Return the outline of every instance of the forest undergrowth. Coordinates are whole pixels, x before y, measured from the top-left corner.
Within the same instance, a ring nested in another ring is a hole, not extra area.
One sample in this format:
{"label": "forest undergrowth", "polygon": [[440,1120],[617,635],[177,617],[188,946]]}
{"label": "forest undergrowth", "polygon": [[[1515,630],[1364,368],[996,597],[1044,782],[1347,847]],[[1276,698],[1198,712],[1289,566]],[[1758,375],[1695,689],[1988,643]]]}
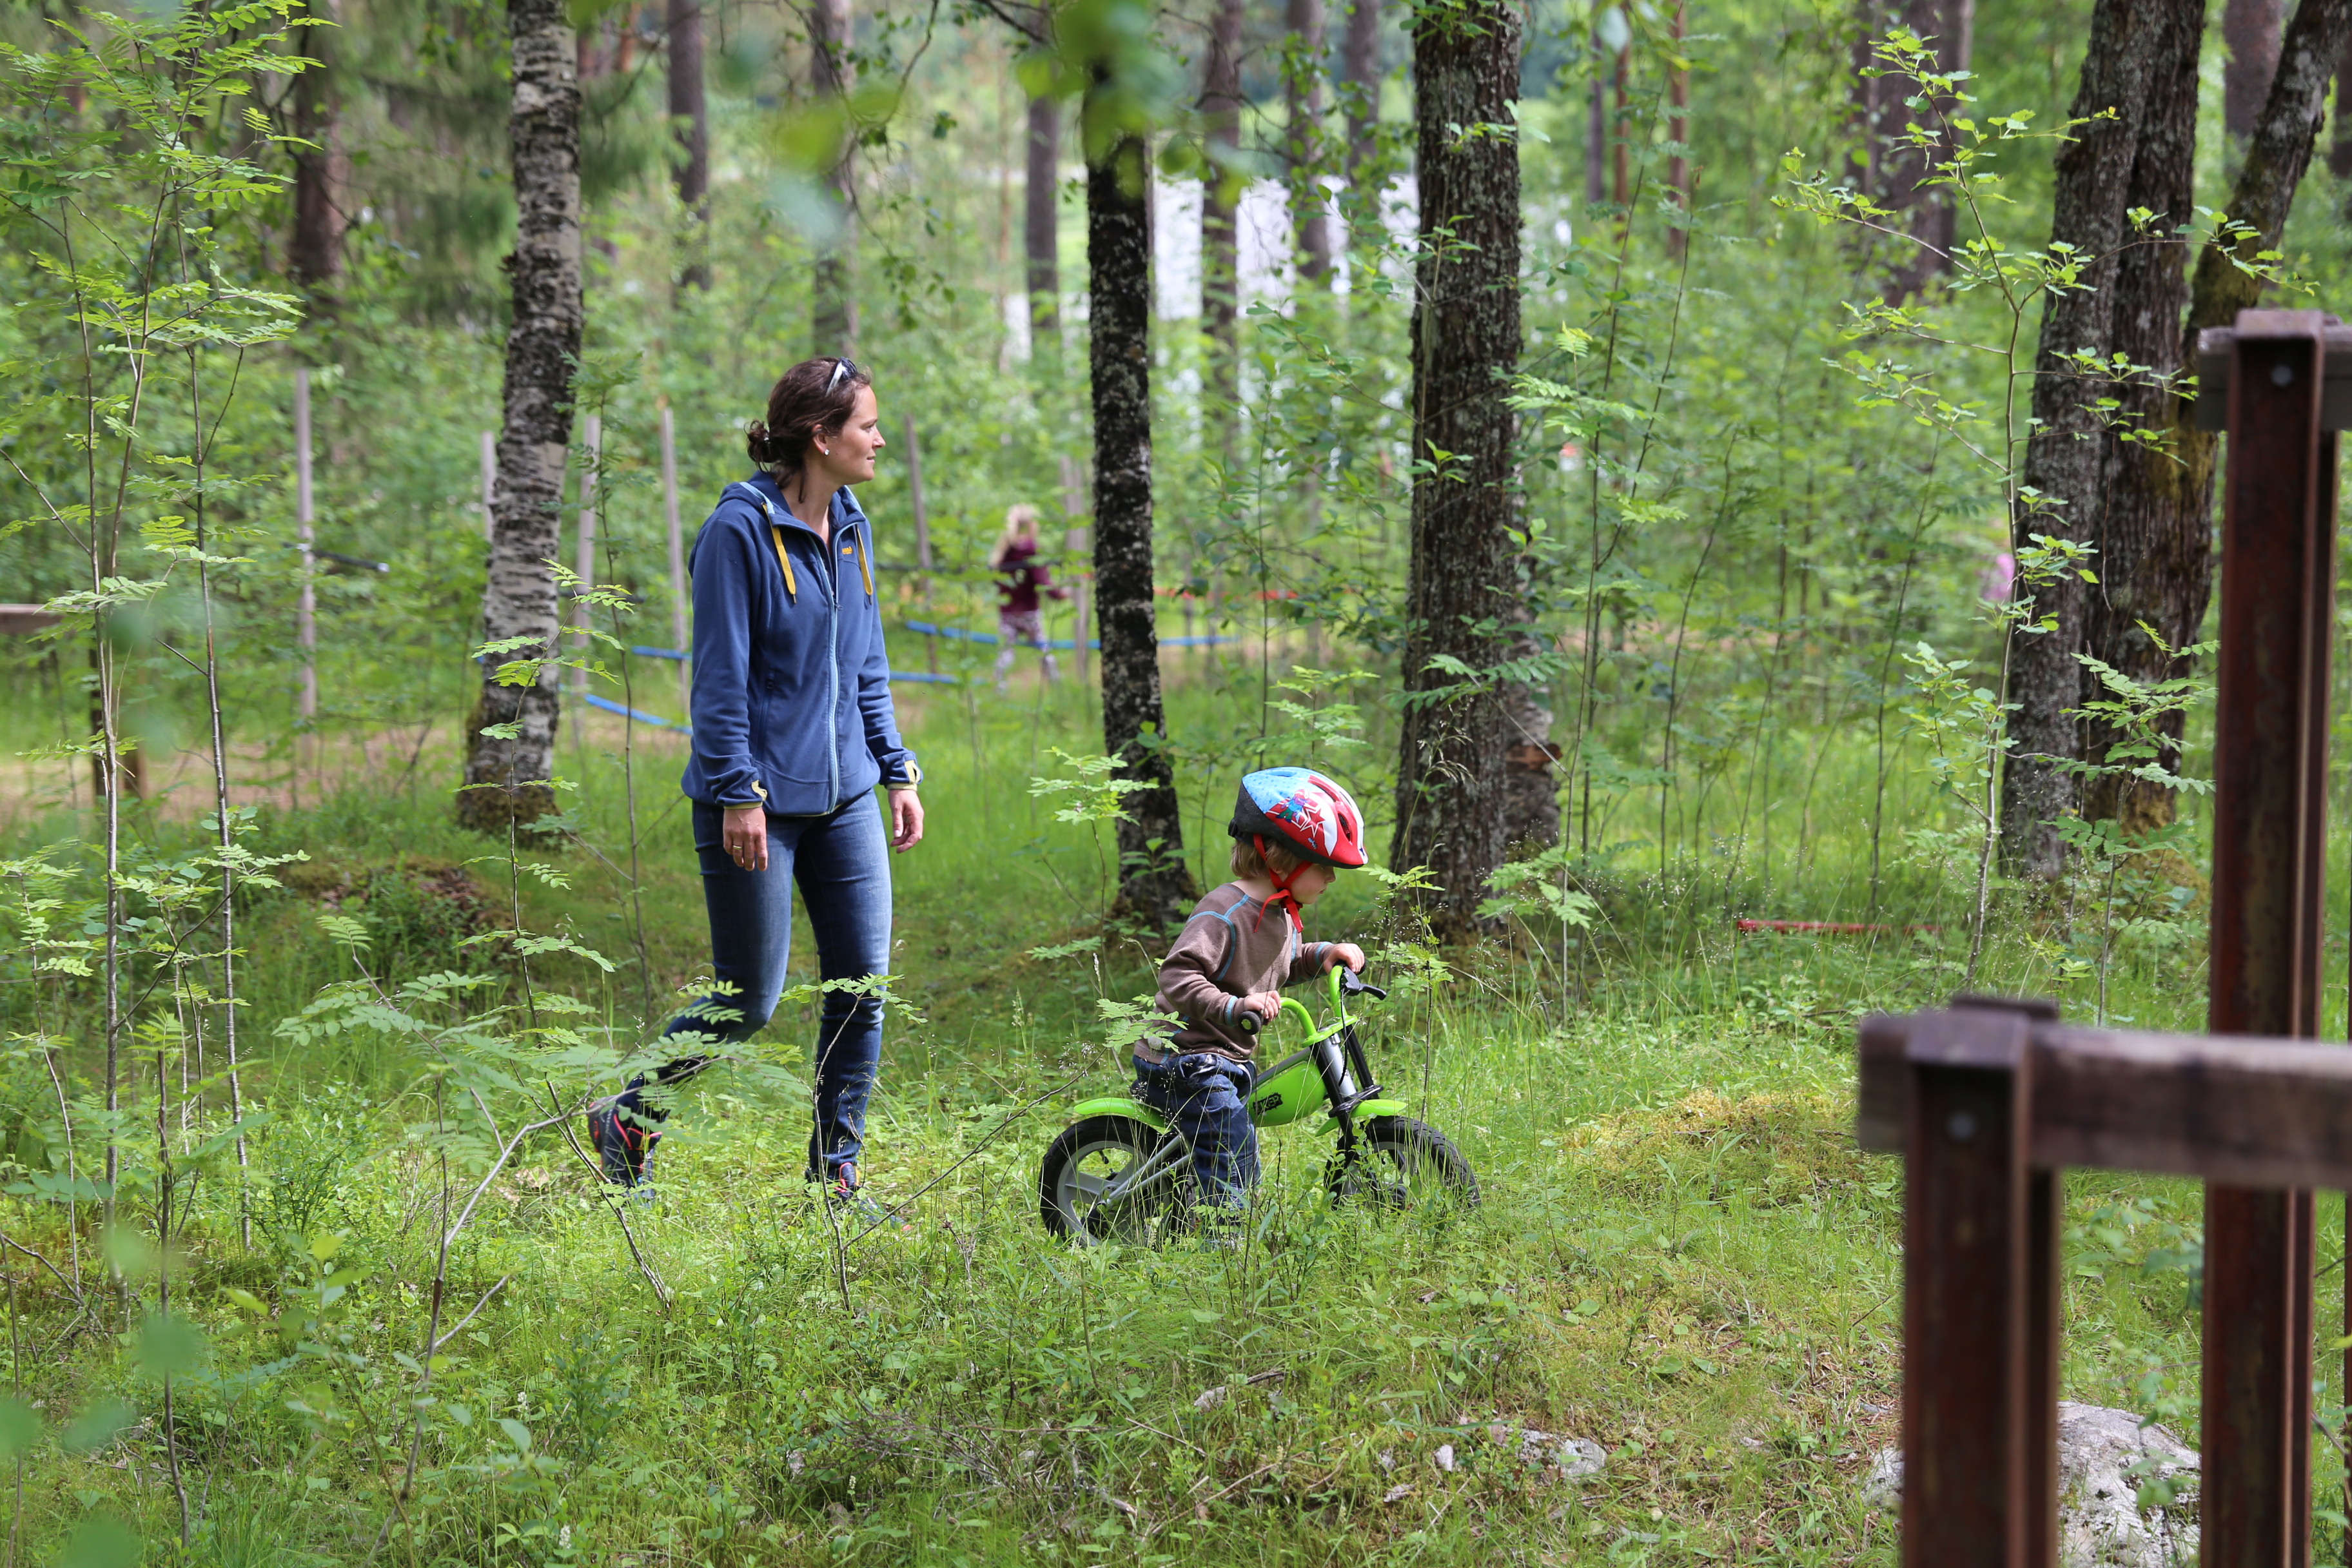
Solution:
{"label": "forest undergrowth", "polygon": [[[1039,1226],[1035,1167],[1063,1107],[1126,1080],[1097,1005],[1149,990],[1147,943],[1101,925],[1093,847],[1018,787],[1088,723],[1067,688],[981,731],[946,702],[911,716],[930,763],[931,837],[898,861],[896,1001],[866,1175],[905,1226],[840,1229],[801,1181],[813,992],[792,993],[742,1068],[698,1079],[659,1149],[655,1198],[622,1200],[586,1163],[561,1047],[601,1040],[616,1070],[703,963],[704,924],[682,813],[666,812],[671,743],[631,736],[642,823],[635,886],[618,734],[564,748],[582,776],[570,844],[517,853],[543,876],[515,879],[498,846],[454,828],[439,795],[352,782],[320,804],[259,812],[248,840],[283,885],[244,894],[247,1167],[229,1152],[220,1064],[173,1040],[122,1087],[123,1204],[112,1230],[88,1179],[107,1118],[74,1054],[45,1055],[16,986],[5,1085],[14,1397],[1,1439],[23,1481],[11,1536],[28,1561],[236,1563],[824,1563],[1892,1562],[1892,1522],[1860,1483],[1899,1429],[1899,1167],[1853,1146],[1853,1024],[1866,1009],[1927,1005],[1952,989],[1961,930],[1922,882],[1881,889],[1880,936],[1741,933],[1737,918],[1858,913],[1856,824],[1839,821],[1774,879],[1731,854],[1580,881],[1593,918],[1433,954],[1402,938],[1370,884],[1349,881],[1311,913],[1310,935],[1374,937],[1393,998],[1367,1015],[1374,1069],[1476,1166],[1484,1205],[1444,1224],[1333,1210],[1320,1194],[1323,1141],[1304,1126],[1267,1131],[1268,1182],[1242,1247],[1070,1249]],[[2200,1195],[2189,1184],[2082,1173],[2071,1177],[2067,1394],[2194,1426]],[[476,976],[481,1009],[518,993],[580,997],[572,1036],[536,1037],[550,1079],[512,1100],[555,1123],[524,1137],[507,1101],[476,1145],[449,1133],[450,1098],[481,1066],[425,1048],[416,1002],[319,1010],[362,972],[384,999]],[[2158,1028],[2197,1026],[2200,943],[2127,947],[2108,975],[2109,1015]],[[2053,912],[1998,921],[1985,972],[2003,989],[2091,995]],[[70,819],[16,816],[12,888]],[[195,826],[162,811],[131,830],[161,854]],[[154,1137],[160,1113],[175,1163],[170,1184],[136,1179]],[[1205,767],[1185,780],[1188,814],[1230,784]],[[514,930],[557,933],[573,948],[526,954]]]}

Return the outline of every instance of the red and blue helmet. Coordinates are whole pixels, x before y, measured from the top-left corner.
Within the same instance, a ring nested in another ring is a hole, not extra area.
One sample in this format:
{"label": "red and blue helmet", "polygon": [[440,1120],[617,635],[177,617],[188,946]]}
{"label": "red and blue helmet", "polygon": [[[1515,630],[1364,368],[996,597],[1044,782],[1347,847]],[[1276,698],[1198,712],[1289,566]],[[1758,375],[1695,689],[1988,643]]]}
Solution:
{"label": "red and blue helmet", "polygon": [[1347,791],[1327,776],[1307,768],[1283,767],[1250,773],[1241,781],[1235,813],[1228,829],[1235,838],[1262,837],[1307,860],[1346,869],[1366,866],[1364,816]]}

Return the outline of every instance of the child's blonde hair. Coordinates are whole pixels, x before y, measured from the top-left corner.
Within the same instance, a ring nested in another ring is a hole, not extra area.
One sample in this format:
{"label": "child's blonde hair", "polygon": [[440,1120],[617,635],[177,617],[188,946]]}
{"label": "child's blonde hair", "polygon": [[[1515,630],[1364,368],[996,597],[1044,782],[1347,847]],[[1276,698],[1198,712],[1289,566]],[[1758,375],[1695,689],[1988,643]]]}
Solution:
{"label": "child's blonde hair", "polygon": [[1277,845],[1269,844],[1263,855],[1250,839],[1238,837],[1234,840],[1230,864],[1233,876],[1237,879],[1258,877],[1288,878],[1305,863],[1304,858]]}
{"label": "child's blonde hair", "polygon": [[1033,541],[1038,539],[1039,510],[1032,504],[1019,503],[1008,509],[1004,529],[990,556],[991,568],[1002,567],[1009,550],[1025,537]]}

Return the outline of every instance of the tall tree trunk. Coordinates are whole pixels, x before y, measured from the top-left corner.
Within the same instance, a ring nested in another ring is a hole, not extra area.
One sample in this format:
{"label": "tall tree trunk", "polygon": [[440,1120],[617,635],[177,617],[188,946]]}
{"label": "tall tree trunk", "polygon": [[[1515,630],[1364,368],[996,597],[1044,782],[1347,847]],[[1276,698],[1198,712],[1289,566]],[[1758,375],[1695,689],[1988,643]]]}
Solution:
{"label": "tall tree trunk", "polygon": [[[2165,654],[2138,626],[2144,619],[2175,649],[2193,641],[2203,616],[2210,570],[2180,558],[2184,549],[2203,560],[2212,547],[2202,529],[2192,539],[2148,499],[2170,480],[2150,470],[2173,468],[2171,454],[2102,435],[2099,489],[2107,499],[2096,520],[2095,570],[2100,582],[2085,595],[2084,637],[2093,655],[2142,681],[2154,682],[2189,674],[2187,664]],[[2167,0],[2159,8],[2126,205],[2159,215],[2151,231],[2164,233],[2193,219],[2200,54],[2205,23],[2205,0]],[[2132,246],[2116,269],[2108,351],[2163,376],[2179,370],[2184,363],[2180,322],[2189,301],[2187,247],[2179,242]],[[2105,777],[2085,780],[2080,809],[2085,817],[2116,819],[2136,833],[2172,819],[2172,794],[2145,782]],[[2121,405],[2113,415],[2139,428],[2162,429],[2169,415],[2170,394],[2136,381],[2110,391]],[[2120,737],[2095,721],[2084,728],[2084,756],[2100,763]],[[2085,670],[2078,674],[2084,699],[2108,695]],[[2169,728],[2176,742],[2182,732],[2177,717]]]}
{"label": "tall tree trunk", "polygon": [[[315,301],[328,295],[340,274],[345,218],[340,202],[348,184],[349,161],[341,145],[338,96],[333,79],[335,26],[301,28],[300,51],[318,64],[296,77],[293,133],[310,145],[294,148],[293,222],[289,243],[287,273]],[[310,15],[331,23],[337,19],[334,0],[313,0]]]}
{"label": "tall tree trunk", "polygon": [[1041,355],[1058,335],[1058,212],[1059,108],[1057,100],[1048,96],[1033,99],[1028,105],[1024,232],[1033,355]]}
{"label": "tall tree trunk", "polygon": [[1286,0],[1286,24],[1290,37],[1286,79],[1286,159],[1289,168],[1292,216],[1303,281],[1319,281],[1331,272],[1332,249],[1328,215],[1328,195],[1321,182],[1327,15],[1324,0]]}
{"label": "tall tree trunk", "polygon": [[710,284],[708,237],[709,171],[709,142],[705,79],[701,0],[667,0],[668,56],[667,68],[668,103],[678,149],[674,181],[684,220],[685,260],[678,272],[678,289],[708,289]]}
{"label": "tall tree trunk", "polygon": [[2221,30],[2227,54],[2223,77],[2224,129],[2233,142],[2242,144],[2254,133],[2282,58],[2282,26],[2285,14],[2285,0],[2224,0]]}
{"label": "tall tree trunk", "polygon": [[1238,284],[1236,211],[1243,183],[1239,173],[1218,157],[1238,152],[1242,94],[1239,66],[1244,0],[1219,0],[1212,23],[1210,47],[1200,103],[1212,155],[1203,177],[1202,251],[1202,322],[1208,342],[1210,412],[1221,433],[1221,450],[1230,465],[1238,400]]}
{"label": "tall tree trunk", "polygon": [[1594,54],[1594,74],[1589,95],[1585,152],[1585,197],[1588,209],[1599,207],[1607,198],[1607,163],[1610,132],[1607,101],[1612,62],[1601,43],[1596,26],[1591,42]]}
{"label": "tall tree trunk", "polygon": [[[2020,508],[2011,523],[2019,548],[2036,534],[2090,542],[2100,534],[2102,422],[2095,405],[2111,391],[2107,384],[2072,374],[2059,355],[2088,348],[2104,359],[2112,342],[2120,251],[2132,234],[2127,198],[2146,97],[2160,35],[2157,6],[2147,0],[2097,0],[2072,118],[2082,121],[2057,157],[2052,238],[2090,259],[2079,289],[2046,294],[2031,402],[2036,424],[2025,454],[2021,485],[2049,499],[2046,509]],[[2035,613],[2055,622],[2046,635],[2019,634],[2011,652],[2008,700],[2018,706],[2008,725],[2013,753],[2003,773],[2002,858],[2010,874],[2051,879],[2063,868],[2064,851],[2056,825],[2074,807],[2074,780],[2060,765],[2081,756],[2075,708],[2081,682],[2085,586],[2072,579],[2031,588]]]}
{"label": "tall tree trunk", "polygon": [[[484,640],[528,639],[520,648],[484,661],[482,694],[469,723],[466,788],[457,798],[459,821],[483,830],[536,819],[555,806],[550,779],[560,713],[555,666],[550,664],[530,686],[500,686],[494,678],[501,657],[553,658],[559,625],[555,584],[547,563],[555,553],[565,461],[572,431],[572,372],[582,348],[584,315],[581,261],[580,107],[572,35],[560,0],[509,0],[512,87],[509,141],[519,222],[515,248],[507,264],[512,285],[512,311],[506,350],[503,424],[498,454],[491,560],[482,611]],[[514,725],[511,735],[487,735],[487,727]]]}
{"label": "tall tree trunk", "polygon": [[[1399,756],[1394,866],[1429,865],[1441,889],[1429,913],[1440,932],[1466,932],[1506,847],[1507,734],[1502,694],[1490,676],[1465,678],[1433,667],[1442,656],[1485,673],[1501,661],[1517,594],[1514,417],[1505,400],[1520,350],[1518,154],[1507,139],[1459,137],[1460,125],[1509,123],[1519,80],[1519,11],[1503,0],[1471,0],[1461,8],[1426,7],[1412,27],[1421,238],[1412,325],[1414,475],[1403,671],[1406,707]],[[1441,253],[1437,230],[1453,233]]]}
{"label": "tall tree trunk", "polygon": [[2352,178],[2352,45],[2348,45],[2345,53],[2338,60],[2336,76],[2336,108],[2328,162],[2331,173],[2340,179]]}
{"label": "tall tree trunk", "polygon": [[[854,179],[855,130],[845,124],[839,156],[826,174],[826,184],[835,199],[840,228],[820,247],[815,259],[813,293],[814,352],[819,354],[854,354],[856,348],[857,313],[854,278],[856,212]],[[819,98],[833,98],[845,112],[854,76],[848,52],[853,42],[851,0],[816,0],[812,9],[812,87]]]}
{"label": "tall tree trunk", "polygon": [[1346,172],[1351,187],[1360,183],[1366,166],[1377,157],[1376,132],[1379,122],[1382,73],[1379,63],[1383,0],[1353,0],[1349,11],[1342,47],[1341,68],[1345,91],[1345,120],[1348,141]]}
{"label": "tall tree trunk", "polygon": [[[1958,104],[1944,99],[1927,110],[1906,107],[1906,100],[1919,96],[1921,87],[1915,77],[1891,75],[1876,79],[1873,99],[1876,147],[1873,155],[1880,173],[1879,198],[1885,205],[1908,215],[1914,244],[1898,262],[1885,293],[1895,303],[1916,294],[1945,272],[1957,234],[1957,210],[1947,189],[1926,184],[1935,170],[1929,153],[1895,142],[1909,122],[1937,126],[1941,115],[1963,112]],[[1942,71],[1969,71],[1971,62],[1975,0],[1903,0],[1898,6],[1883,7],[1877,37],[1884,37],[1888,25],[1898,21],[1925,37]]]}
{"label": "tall tree trunk", "polygon": [[1685,0],[1676,0],[1671,24],[1674,57],[1668,63],[1669,140],[1673,146],[1668,163],[1668,185],[1677,206],[1685,216],[1685,224],[1668,228],[1668,254],[1679,258],[1685,247],[1692,190],[1688,144],[1689,70],[1685,55],[1687,19]]}
{"label": "tall tree trunk", "polygon": [[1094,553],[1106,753],[1120,759],[1119,774],[1147,786],[1125,796],[1128,817],[1118,824],[1121,910],[1158,926],[1181,923],[1198,895],[1182,853],[1181,819],[1171,765],[1166,752],[1145,739],[1165,735],[1156,630],[1150,378],[1150,241],[1145,195],[1150,169],[1144,141],[1130,134],[1113,142],[1087,170],[1090,370],[1096,450]]}
{"label": "tall tree trunk", "polygon": [[[2166,413],[2168,457],[2120,462],[2115,468],[2108,508],[2120,554],[2131,556],[2116,577],[2103,574],[2103,590],[2114,604],[2114,645],[2094,645],[2098,656],[2146,679],[2186,674],[2187,661],[2165,658],[2129,627],[2134,619],[2146,619],[2176,648],[2192,639],[2204,620],[2212,576],[2211,511],[2218,437],[2197,428],[2193,404],[2173,397]],[[2277,247],[2297,188],[2314,153],[2324,114],[2326,86],[2352,36],[2352,0],[2301,0],[2286,26],[2277,68],[2225,210],[2255,231],[2237,244],[2242,259]],[[2233,322],[2239,311],[2259,302],[2263,283],[2241,269],[2221,247],[2209,243],[2198,257],[2175,363],[2189,363],[2199,331]],[[2126,824],[2147,827],[2171,820],[2173,802],[2165,791],[2126,792],[2116,806]],[[2167,730],[2177,741],[2181,728],[2176,721]]]}

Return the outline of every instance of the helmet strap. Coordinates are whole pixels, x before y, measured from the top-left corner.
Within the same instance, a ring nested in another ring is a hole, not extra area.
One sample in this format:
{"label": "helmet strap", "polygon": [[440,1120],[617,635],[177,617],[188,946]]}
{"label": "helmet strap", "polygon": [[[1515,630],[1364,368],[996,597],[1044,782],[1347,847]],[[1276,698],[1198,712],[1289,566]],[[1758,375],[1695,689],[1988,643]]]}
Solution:
{"label": "helmet strap", "polygon": [[1276,874],[1272,867],[1267,842],[1262,835],[1253,835],[1251,840],[1266,869],[1266,875],[1274,889],[1274,893],[1262,909],[1255,923],[1262,924],[1265,912],[1277,905],[1283,905],[1294,928],[1303,936],[1303,921],[1299,906],[1290,886],[1291,881],[1305,868],[1303,859],[1289,873]]}

